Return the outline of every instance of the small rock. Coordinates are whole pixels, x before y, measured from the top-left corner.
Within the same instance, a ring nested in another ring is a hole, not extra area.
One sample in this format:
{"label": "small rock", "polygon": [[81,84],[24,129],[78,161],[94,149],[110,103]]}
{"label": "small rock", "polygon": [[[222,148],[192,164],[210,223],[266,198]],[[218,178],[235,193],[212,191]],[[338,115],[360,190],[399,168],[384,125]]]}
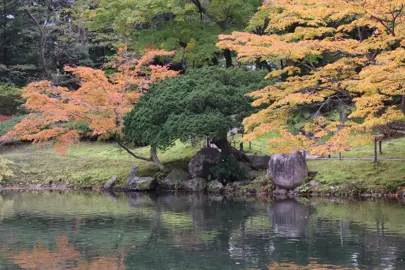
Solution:
{"label": "small rock", "polygon": [[208,183],[208,187],[207,188],[208,192],[213,193],[222,193],[224,191],[224,187],[223,184],[218,181],[212,181]]}
{"label": "small rock", "polygon": [[207,188],[207,181],[203,178],[195,178],[184,183],[186,189],[190,191],[197,192],[204,192]]}
{"label": "small rock", "polygon": [[128,183],[128,188],[129,190],[138,191],[152,191],[156,189],[158,185],[158,184],[157,180],[151,177],[133,177]]}
{"label": "small rock", "polygon": [[139,166],[134,166],[131,171],[127,178],[127,182],[131,181],[134,177],[136,177],[137,174],[139,170]]}
{"label": "small rock", "polygon": [[273,192],[274,194],[281,195],[285,195],[287,194],[287,190],[279,187],[277,187]]}
{"label": "small rock", "polygon": [[312,186],[319,186],[320,184],[320,183],[314,180],[313,180],[309,182],[309,185]]}
{"label": "small rock", "polygon": [[300,193],[301,189],[300,185],[299,187],[296,187],[293,191],[293,193]]}
{"label": "small rock", "polygon": [[185,182],[189,182],[189,174],[186,172],[180,169],[173,169],[163,180],[159,182],[159,185],[161,189],[168,190],[173,190],[184,189],[185,187]]}
{"label": "small rock", "polygon": [[104,185],[104,190],[108,190],[113,188],[116,183],[118,179],[118,177],[117,176],[113,176],[112,178],[107,181]]}

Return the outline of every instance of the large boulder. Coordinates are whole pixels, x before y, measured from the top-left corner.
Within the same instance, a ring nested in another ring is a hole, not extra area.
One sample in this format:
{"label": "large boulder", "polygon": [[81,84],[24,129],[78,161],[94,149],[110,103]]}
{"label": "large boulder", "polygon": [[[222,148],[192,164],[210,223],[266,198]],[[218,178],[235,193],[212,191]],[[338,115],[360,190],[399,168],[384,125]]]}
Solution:
{"label": "large boulder", "polygon": [[134,191],[151,191],[155,190],[158,186],[158,184],[157,180],[151,177],[135,177],[128,181],[128,189]]}
{"label": "large boulder", "polygon": [[189,173],[192,179],[197,178],[202,178],[207,179],[210,173],[210,170],[215,166],[220,163],[221,158],[220,157],[220,152],[217,150],[213,148],[203,148],[193,157],[189,163],[188,167]]}
{"label": "large boulder", "polygon": [[168,190],[173,190],[184,189],[185,187],[185,182],[188,182],[190,178],[188,173],[180,169],[173,169],[164,179],[159,182],[159,185],[161,189]]}
{"label": "large boulder", "polygon": [[251,154],[247,154],[250,161],[250,164],[253,169],[258,170],[266,170],[268,167],[270,156],[264,155],[266,156],[262,156]]}
{"label": "large boulder", "polygon": [[195,178],[185,182],[184,182],[186,190],[196,192],[203,192],[205,191],[207,187],[207,183],[206,179],[202,178]]}
{"label": "large boulder", "polygon": [[308,166],[307,168],[305,153],[303,152],[296,152],[290,155],[284,154],[278,154],[272,155],[269,162],[268,173],[272,178],[275,185],[282,188],[286,189],[291,190],[303,184],[308,176]]}

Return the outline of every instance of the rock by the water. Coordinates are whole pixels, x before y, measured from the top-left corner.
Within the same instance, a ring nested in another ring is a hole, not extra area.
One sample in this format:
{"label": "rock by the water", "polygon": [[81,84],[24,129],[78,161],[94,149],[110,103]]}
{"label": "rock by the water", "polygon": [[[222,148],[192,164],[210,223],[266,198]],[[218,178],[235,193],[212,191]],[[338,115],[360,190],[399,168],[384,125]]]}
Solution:
{"label": "rock by the water", "polygon": [[152,191],[156,189],[158,185],[158,184],[157,180],[151,177],[140,177],[136,176],[139,170],[139,166],[135,166],[131,171],[128,177],[127,178],[127,187],[129,190],[138,191]]}
{"label": "rock by the water", "polygon": [[113,176],[112,178],[107,181],[104,185],[104,189],[107,190],[112,189],[118,180],[118,177],[117,176]]}
{"label": "rock by the water", "polygon": [[138,177],[134,176],[129,182],[128,180],[128,188],[129,190],[138,191],[151,191],[155,190],[158,186],[158,184],[157,180],[151,177]]}
{"label": "rock by the water", "polygon": [[303,184],[308,176],[308,166],[307,168],[305,153],[303,152],[296,152],[290,155],[284,154],[278,154],[272,155],[269,162],[268,173],[272,178],[276,186],[286,189],[293,189]]}
{"label": "rock by the water", "polygon": [[134,166],[131,171],[127,178],[127,182],[131,181],[134,177],[136,177],[137,174],[139,170],[139,166]]}
{"label": "rock by the water", "polygon": [[258,170],[266,170],[268,167],[270,156],[262,156],[250,154],[247,154],[250,161],[250,164],[253,169]]}
{"label": "rock by the water", "polygon": [[203,148],[193,157],[189,163],[188,168],[191,178],[202,178],[207,179],[210,173],[211,168],[215,166],[220,163],[220,152],[217,150],[213,148]]}
{"label": "rock by the water", "polygon": [[285,195],[289,192],[287,190],[282,188],[276,187],[276,188],[273,192],[274,194],[279,195]]}
{"label": "rock by the water", "polygon": [[218,181],[212,181],[208,183],[207,188],[208,192],[213,193],[222,193],[224,190],[224,185]]}
{"label": "rock by the water", "polygon": [[320,185],[320,183],[314,180],[313,180],[309,182],[309,185],[312,186],[316,186]]}
{"label": "rock by the water", "polygon": [[239,166],[246,172],[246,180],[252,181],[253,180],[258,176],[257,172],[254,170],[252,168],[249,163],[243,162],[238,162]]}
{"label": "rock by the water", "polygon": [[168,190],[173,190],[184,189],[185,185],[184,183],[189,181],[189,174],[186,172],[180,169],[173,169],[163,180],[159,182],[159,186],[161,189]]}
{"label": "rock by the water", "polygon": [[203,178],[195,178],[183,183],[185,184],[185,187],[186,189],[190,191],[197,192],[204,192],[207,188],[207,181]]}

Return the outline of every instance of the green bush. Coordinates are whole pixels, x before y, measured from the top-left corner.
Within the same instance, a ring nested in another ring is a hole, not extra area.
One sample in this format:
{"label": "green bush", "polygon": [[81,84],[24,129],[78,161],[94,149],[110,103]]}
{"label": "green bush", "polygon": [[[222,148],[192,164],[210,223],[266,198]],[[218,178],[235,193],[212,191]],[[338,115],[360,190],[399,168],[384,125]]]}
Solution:
{"label": "green bush", "polygon": [[9,84],[0,83],[0,115],[12,115],[17,113],[19,106],[23,103],[21,95],[21,89],[14,86],[15,85]]}
{"label": "green bush", "polygon": [[225,185],[228,183],[232,182],[246,180],[248,172],[242,167],[240,165],[237,159],[232,155],[227,155],[221,154],[221,162],[217,165],[211,169],[211,179],[217,180]]}
{"label": "green bush", "polygon": [[12,130],[14,126],[23,120],[25,116],[23,115],[21,116],[17,116],[5,121],[1,123],[0,124],[0,136],[4,135],[8,132]]}

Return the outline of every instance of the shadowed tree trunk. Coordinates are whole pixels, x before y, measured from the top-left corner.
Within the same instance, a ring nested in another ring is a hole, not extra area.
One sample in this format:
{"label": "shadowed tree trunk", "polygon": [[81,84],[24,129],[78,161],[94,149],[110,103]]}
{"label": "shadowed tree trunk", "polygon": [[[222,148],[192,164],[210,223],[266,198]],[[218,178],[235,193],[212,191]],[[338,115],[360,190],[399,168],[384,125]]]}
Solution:
{"label": "shadowed tree trunk", "polygon": [[229,49],[225,49],[224,51],[223,49],[223,54],[225,58],[226,62],[226,68],[232,67],[233,66],[232,59],[232,55],[230,50]]}
{"label": "shadowed tree trunk", "polygon": [[212,141],[222,152],[223,153],[227,155],[234,155],[237,160],[245,162],[250,162],[250,161],[247,155],[241,151],[238,150],[232,146],[231,145],[228,141],[227,139],[217,139],[219,140],[214,140]]}

